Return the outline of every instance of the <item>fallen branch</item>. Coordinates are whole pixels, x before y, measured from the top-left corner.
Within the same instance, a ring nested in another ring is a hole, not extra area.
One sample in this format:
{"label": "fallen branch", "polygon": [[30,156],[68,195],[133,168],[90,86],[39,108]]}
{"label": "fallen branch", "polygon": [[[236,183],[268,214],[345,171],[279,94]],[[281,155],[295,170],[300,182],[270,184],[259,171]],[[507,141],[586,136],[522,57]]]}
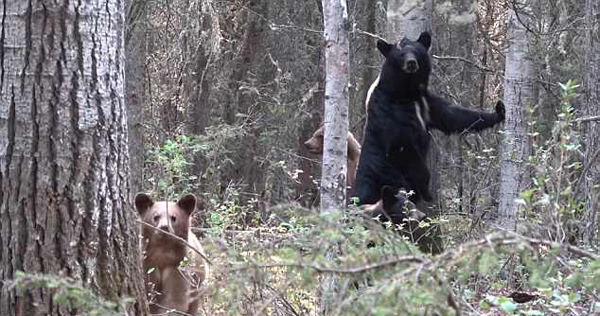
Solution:
{"label": "fallen branch", "polygon": [[267,264],[249,265],[230,269],[230,271],[241,271],[249,269],[264,269],[284,267],[299,268],[306,268],[315,270],[322,273],[347,274],[353,274],[362,273],[371,270],[378,269],[399,264],[399,263],[410,262],[418,262],[420,263],[426,261],[426,259],[414,256],[402,256],[393,258],[380,262],[378,262],[359,267],[354,268],[340,269],[324,267],[315,264],[293,263],[273,263]]}

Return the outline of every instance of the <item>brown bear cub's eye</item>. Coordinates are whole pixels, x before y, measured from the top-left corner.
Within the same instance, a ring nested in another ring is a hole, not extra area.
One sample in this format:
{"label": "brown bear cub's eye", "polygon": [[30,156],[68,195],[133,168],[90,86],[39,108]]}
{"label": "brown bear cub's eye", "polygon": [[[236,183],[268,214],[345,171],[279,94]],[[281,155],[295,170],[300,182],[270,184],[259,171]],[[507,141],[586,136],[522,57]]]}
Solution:
{"label": "brown bear cub's eye", "polygon": [[176,221],[176,217],[175,216],[171,216],[171,221],[174,222]]}

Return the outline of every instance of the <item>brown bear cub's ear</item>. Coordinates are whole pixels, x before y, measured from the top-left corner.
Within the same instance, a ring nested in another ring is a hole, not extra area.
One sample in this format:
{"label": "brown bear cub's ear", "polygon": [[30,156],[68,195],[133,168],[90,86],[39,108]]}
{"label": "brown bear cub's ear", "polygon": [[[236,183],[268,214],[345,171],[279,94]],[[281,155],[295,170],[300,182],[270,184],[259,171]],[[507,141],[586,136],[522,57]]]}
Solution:
{"label": "brown bear cub's ear", "polygon": [[421,33],[417,41],[423,45],[428,51],[431,45],[431,37],[429,33],[429,32],[426,31]]}
{"label": "brown bear cub's ear", "polygon": [[147,195],[144,193],[140,193],[136,195],[135,200],[135,204],[137,211],[141,214],[142,214],[151,207],[154,203],[152,199]]}
{"label": "brown bear cub's ear", "polygon": [[191,215],[195,209],[196,205],[196,198],[193,194],[189,194],[180,198],[177,203],[178,207],[182,209],[184,211],[189,215]]}
{"label": "brown bear cub's ear", "polygon": [[387,56],[394,46],[395,45],[390,44],[385,41],[381,39],[378,39],[377,43],[377,47],[380,52],[383,56],[387,57]]}

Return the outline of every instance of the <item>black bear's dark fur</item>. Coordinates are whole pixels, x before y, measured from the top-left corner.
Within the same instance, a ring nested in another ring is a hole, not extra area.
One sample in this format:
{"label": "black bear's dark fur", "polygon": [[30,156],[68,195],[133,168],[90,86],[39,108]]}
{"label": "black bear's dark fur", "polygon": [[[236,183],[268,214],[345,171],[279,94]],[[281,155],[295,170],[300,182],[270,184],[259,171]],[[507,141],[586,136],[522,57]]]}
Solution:
{"label": "black bear's dark fur", "polygon": [[430,141],[429,129],[437,129],[447,134],[470,131],[477,131],[491,127],[504,120],[504,105],[498,101],[495,113],[478,112],[450,105],[447,101],[428,91],[428,83],[431,67],[428,51],[431,43],[431,36],[425,31],[417,41],[403,40],[395,46],[380,39],[376,45],[385,58],[378,82],[368,101],[368,109],[367,122],[353,196],[359,197],[359,204],[374,204],[381,198],[381,188],[387,184],[395,190],[401,188],[414,191],[410,199],[416,203],[422,199],[432,200],[428,188],[430,175],[426,165],[426,158]]}

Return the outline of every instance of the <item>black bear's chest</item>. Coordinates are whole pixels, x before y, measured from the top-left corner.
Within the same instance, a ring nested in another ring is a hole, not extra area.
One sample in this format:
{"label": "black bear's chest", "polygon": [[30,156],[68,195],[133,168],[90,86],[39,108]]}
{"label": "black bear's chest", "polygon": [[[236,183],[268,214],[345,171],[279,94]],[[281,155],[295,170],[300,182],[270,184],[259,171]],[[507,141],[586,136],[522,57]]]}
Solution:
{"label": "black bear's chest", "polygon": [[420,102],[414,101],[397,103],[383,108],[380,114],[383,117],[379,121],[384,122],[383,126],[383,133],[387,135],[383,138],[389,140],[397,146],[405,146],[422,148],[428,145],[429,140],[428,125],[429,116],[427,107]]}

